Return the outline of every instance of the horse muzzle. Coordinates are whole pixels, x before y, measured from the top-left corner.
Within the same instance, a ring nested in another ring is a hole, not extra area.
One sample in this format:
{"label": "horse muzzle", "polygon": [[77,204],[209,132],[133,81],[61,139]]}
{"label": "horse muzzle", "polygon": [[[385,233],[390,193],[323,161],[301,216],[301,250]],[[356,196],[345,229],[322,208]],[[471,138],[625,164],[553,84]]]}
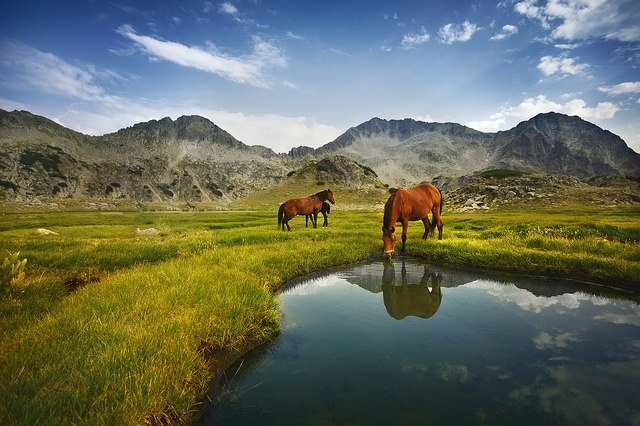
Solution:
{"label": "horse muzzle", "polygon": [[383,251],[383,256],[386,258],[391,258],[392,255],[394,251],[392,248],[391,250],[387,250]]}

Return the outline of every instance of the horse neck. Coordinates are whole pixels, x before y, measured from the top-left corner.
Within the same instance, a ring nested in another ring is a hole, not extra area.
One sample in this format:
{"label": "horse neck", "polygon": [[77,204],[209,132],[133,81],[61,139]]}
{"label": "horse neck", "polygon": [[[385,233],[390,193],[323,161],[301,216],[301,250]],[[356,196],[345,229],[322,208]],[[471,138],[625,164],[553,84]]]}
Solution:
{"label": "horse neck", "polygon": [[328,191],[325,190],[315,194],[316,197],[322,202],[326,201],[328,198]]}
{"label": "horse neck", "polygon": [[398,197],[398,191],[395,191],[388,200],[385,206],[384,216],[383,221],[383,227],[387,229],[394,227],[397,222],[398,218],[400,214],[400,200]]}

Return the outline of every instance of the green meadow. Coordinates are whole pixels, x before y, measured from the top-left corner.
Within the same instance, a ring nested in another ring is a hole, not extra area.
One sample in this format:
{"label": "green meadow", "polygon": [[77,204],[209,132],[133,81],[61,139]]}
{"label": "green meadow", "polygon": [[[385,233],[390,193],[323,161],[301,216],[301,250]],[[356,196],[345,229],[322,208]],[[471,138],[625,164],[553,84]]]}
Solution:
{"label": "green meadow", "polygon": [[[17,259],[27,259],[22,280],[11,280],[5,263],[0,303],[0,424],[187,424],[195,422],[206,393],[234,358],[279,333],[280,313],[276,291],[285,281],[319,270],[382,256],[381,233],[382,211],[345,211],[337,205],[331,211],[328,228],[304,229],[304,216],[291,220],[292,232],[279,231],[275,211],[179,212],[97,212],[73,211],[4,213],[0,217],[0,261],[18,253]],[[421,241],[422,223],[410,222],[406,254],[439,265],[576,279],[601,285],[619,287],[640,295],[640,209],[632,207],[604,208],[579,207],[562,210],[508,210],[477,213],[444,213],[443,241],[432,237]],[[134,232],[133,228],[155,228],[161,233],[146,235]],[[41,227],[56,234],[38,234]]]}

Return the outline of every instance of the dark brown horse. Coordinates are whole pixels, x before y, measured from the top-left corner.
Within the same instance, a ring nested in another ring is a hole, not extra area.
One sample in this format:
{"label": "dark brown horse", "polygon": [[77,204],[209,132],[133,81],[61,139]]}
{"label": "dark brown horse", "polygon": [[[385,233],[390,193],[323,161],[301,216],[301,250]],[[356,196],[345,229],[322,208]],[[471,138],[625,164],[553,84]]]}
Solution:
{"label": "dark brown horse", "polygon": [[[323,215],[324,219],[323,223],[323,227],[328,227],[328,215],[330,212],[330,204],[326,202],[323,202],[320,212]],[[308,223],[310,217],[312,221],[312,224],[314,224],[314,227],[317,227],[317,212],[315,215],[313,214],[306,215],[306,218],[305,227],[308,227]]]}
{"label": "dark brown horse", "polygon": [[[317,218],[317,213],[321,210],[323,202],[328,201],[335,205],[334,195],[329,188],[308,197],[288,200],[280,206],[278,213],[278,225],[284,231],[285,224],[290,232],[291,228],[287,222],[297,215],[308,215],[310,214]],[[314,220],[314,229],[317,225]]]}
{"label": "dark brown horse", "polygon": [[[385,205],[382,232],[382,237],[384,245],[383,249],[385,257],[390,257],[393,252],[396,243],[395,228],[395,223],[402,223],[402,251],[404,252],[407,235],[408,223],[410,221],[422,220],[425,230],[422,238],[426,240],[430,229],[433,230],[437,225],[439,233],[438,238],[442,240],[442,230],[443,224],[441,219],[442,205],[442,196],[439,190],[434,186],[430,184],[421,184],[413,188],[408,190],[400,188],[389,197]],[[433,224],[430,223],[428,216],[430,211],[432,215]]]}

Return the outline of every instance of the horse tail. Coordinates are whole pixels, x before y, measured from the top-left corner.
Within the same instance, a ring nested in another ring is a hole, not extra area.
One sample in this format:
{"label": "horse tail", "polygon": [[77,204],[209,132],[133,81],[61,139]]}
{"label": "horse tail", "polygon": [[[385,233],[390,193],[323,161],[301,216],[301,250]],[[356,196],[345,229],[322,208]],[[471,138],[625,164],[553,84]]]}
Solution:
{"label": "horse tail", "polygon": [[[434,187],[438,192],[440,198],[439,203],[439,214],[441,215],[442,213],[444,201],[444,199],[441,192],[438,188],[434,186]],[[434,219],[431,224],[430,228],[430,232],[433,232],[435,229],[437,225],[435,218],[434,216]]]}
{"label": "horse tail", "polygon": [[284,203],[279,207],[278,214],[278,226],[279,228],[284,219],[284,208],[285,204]]}

